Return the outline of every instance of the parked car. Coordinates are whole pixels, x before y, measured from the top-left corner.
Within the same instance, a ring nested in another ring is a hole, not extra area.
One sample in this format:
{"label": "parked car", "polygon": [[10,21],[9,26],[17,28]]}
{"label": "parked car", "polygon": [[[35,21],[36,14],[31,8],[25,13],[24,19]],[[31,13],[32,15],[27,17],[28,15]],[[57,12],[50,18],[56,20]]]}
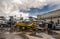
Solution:
{"label": "parked car", "polygon": [[6,20],[4,16],[0,16],[0,27],[2,27],[6,25]]}
{"label": "parked car", "polygon": [[55,25],[55,29],[59,29],[60,31],[60,25],[59,23],[56,27]]}

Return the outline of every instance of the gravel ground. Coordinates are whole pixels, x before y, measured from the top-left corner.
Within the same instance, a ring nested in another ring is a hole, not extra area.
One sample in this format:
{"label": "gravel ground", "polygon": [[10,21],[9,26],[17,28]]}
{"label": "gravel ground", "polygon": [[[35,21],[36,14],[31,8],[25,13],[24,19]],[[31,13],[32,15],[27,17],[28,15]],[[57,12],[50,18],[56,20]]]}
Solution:
{"label": "gravel ground", "polygon": [[3,34],[1,32],[0,37],[0,39],[24,39],[28,37],[24,37],[22,33],[21,35],[14,34],[7,32]]}
{"label": "gravel ground", "polygon": [[[60,34],[57,34],[58,33],[50,32],[48,34],[45,33],[41,33],[41,32],[40,33],[33,34],[31,32],[25,32],[25,33],[24,32],[9,32],[9,29],[8,30],[7,29],[5,29],[3,31],[0,31],[0,39],[60,39]],[[49,35],[48,35],[49,34]]]}
{"label": "gravel ground", "polygon": [[9,32],[3,32],[5,33],[0,33],[0,39],[47,39],[52,38],[50,39],[54,38],[49,35],[44,33],[36,33],[36,35],[32,35],[29,33],[30,34],[26,34],[21,32],[19,33],[15,32],[11,33]]}
{"label": "gravel ground", "polygon": [[49,33],[48,34],[57,39],[60,39],[60,31],[49,31]]}

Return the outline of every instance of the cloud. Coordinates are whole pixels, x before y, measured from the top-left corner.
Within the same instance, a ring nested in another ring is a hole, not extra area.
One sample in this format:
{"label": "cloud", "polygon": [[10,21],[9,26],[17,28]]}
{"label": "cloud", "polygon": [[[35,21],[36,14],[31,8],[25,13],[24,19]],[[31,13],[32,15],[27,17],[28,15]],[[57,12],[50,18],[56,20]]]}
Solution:
{"label": "cloud", "polygon": [[33,8],[42,7],[47,4],[45,3],[47,2],[40,0],[42,1],[38,0],[39,1],[36,0],[0,0],[1,1],[0,4],[0,5],[4,6],[2,8],[4,7],[7,11],[9,9],[10,10],[14,10],[12,9],[16,10],[13,8],[19,9],[17,8],[21,9],[25,9],[33,7]]}
{"label": "cloud", "polygon": [[22,12],[28,12],[32,14],[33,15],[34,13],[34,15],[47,13],[52,11],[60,9],[60,0],[44,0],[46,1],[46,5],[43,6],[43,7],[31,8],[30,8],[26,10],[22,10]]}
{"label": "cloud", "polygon": [[[0,15],[11,16],[11,15],[14,16],[15,15],[20,16],[19,13],[22,13],[22,16],[25,18],[28,17],[29,13],[21,12],[18,11],[21,10],[26,10],[32,7],[34,8],[41,7],[45,6],[46,4],[47,3],[43,0],[37,0],[39,1],[35,0],[0,0]],[[2,13],[2,14],[1,15],[1,13]],[[25,16],[26,16],[27,17],[25,17]]]}
{"label": "cloud", "polygon": [[29,13],[19,12],[19,10],[15,11],[9,14],[8,12],[9,15],[6,16],[14,16],[15,17],[16,15],[16,18],[20,17],[18,18],[23,17],[24,19],[28,19],[29,15]]}
{"label": "cloud", "polygon": [[33,7],[33,8],[45,6],[44,5],[47,3],[43,0],[19,0],[21,1],[23,6],[25,7],[23,8],[29,8]]}
{"label": "cloud", "polygon": [[[0,14],[3,13],[2,15],[8,15],[11,14],[11,15],[15,13],[18,15],[19,12],[18,11],[20,10],[21,11],[20,13],[22,12],[23,13],[25,14],[25,11],[27,13],[30,13],[26,11],[29,11],[32,12],[31,14],[34,12],[35,13],[36,12],[36,13],[42,13],[39,10],[42,10],[45,6],[48,6],[49,7],[49,9],[52,11],[52,10],[60,9],[60,0],[0,0]],[[36,8],[32,10],[31,8]],[[56,8],[52,8],[53,6]],[[51,7],[52,9],[50,9]],[[55,7],[56,4],[56,7]],[[48,5],[49,5],[49,6]]]}
{"label": "cloud", "polygon": [[[60,6],[60,0],[47,0],[47,3],[51,5],[49,6],[58,5]],[[58,7],[57,6],[57,8],[58,8]]]}

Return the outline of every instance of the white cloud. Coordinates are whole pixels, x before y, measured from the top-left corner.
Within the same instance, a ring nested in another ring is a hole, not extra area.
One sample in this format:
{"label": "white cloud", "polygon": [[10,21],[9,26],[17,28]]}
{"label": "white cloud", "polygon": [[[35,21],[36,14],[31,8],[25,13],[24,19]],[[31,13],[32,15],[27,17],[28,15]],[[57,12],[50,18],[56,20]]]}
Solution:
{"label": "white cloud", "polygon": [[60,5],[60,0],[46,0],[47,4],[50,4],[50,6],[56,5]]}
{"label": "white cloud", "polygon": [[[49,4],[51,4],[51,6],[55,5],[55,4],[59,5],[58,8],[60,8],[60,0],[0,0],[0,14],[3,13],[7,15],[11,14],[9,15],[15,14],[13,15],[17,14],[17,17],[19,12],[17,12],[18,10],[23,9],[27,9],[32,7],[35,8],[41,8]],[[25,13],[24,12],[24,14],[25,14]]]}
{"label": "white cloud", "polygon": [[[44,2],[41,0],[42,1],[38,0],[39,1],[35,0],[0,0],[0,15],[1,13],[5,14],[5,16],[15,15],[15,13],[18,17],[19,15],[19,14],[18,10],[23,9],[31,8],[32,7],[36,7],[34,8],[39,7],[41,7],[45,5],[45,0]],[[24,13],[23,14],[24,18],[26,14],[26,18],[28,15],[29,14]]]}
{"label": "white cloud", "polygon": [[24,13],[22,12],[19,14],[23,16],[20,16],[24,18],[24,19],[28,19],[29,17],[29,13]]}
{"label": "white cloud", "polygon": [[51,5],[48,7],[51,7],[55,5],[55,8],[49,11],[49,12],[60,9],[60,0],[46,0],[48,5]]}
{"label": "white cloud", "polygon": [[36,7],[34,8],[39,7],[41,7],[45,5],[46,3],[46,1],[42,0],[2,0],[4,1],[0,2],[4,4],[4,6],[9,7],[8,5],[15,6],[21,9],[22,8],[27,8]]}
{"label": "white cloud", "polygon": [[18,12],[20,11],[18,10],[13,12],[12,12],[7,16],[15,16],[20,18],[23,17],[24,19],[28,19],[29,15],[29,13]]}

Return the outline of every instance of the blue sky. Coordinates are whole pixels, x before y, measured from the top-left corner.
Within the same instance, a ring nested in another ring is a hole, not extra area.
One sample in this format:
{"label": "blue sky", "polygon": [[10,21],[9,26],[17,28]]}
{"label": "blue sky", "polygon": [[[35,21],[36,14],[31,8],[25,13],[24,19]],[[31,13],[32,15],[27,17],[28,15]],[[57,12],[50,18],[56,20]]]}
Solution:
{"label": "blue sky", "polygon": [[[59,0],[57,0],[55,2],[53,2],[50,0],[50,2],[48,3],[48,1],[47,1],[47,5],[44,6],[42,8],[40,7],[38,8],[37,6],[35,9],[34,7],[33,8],[31,7],[31,8],[29,8],[30,10],[21,10],[22,12],[28,12],[31,15],[43,14],[50,12],[60,9],[60,3],[58,2]],[[49,4],[49,3],[51,3]],[[54,0],[53,1],[54,1]]]}
{"label": "blue sky", "polygon": [[48,5],[44,6],[42,9],[38,8],[31,8],[30,11],[26,11],[33,15],[36,14],[34,15],[39,14],[43,14],[54,11],[56,10],[54,9],[59,10],[57,9],[56,9],[58,5],[54,5],[50,7],[49,6],[51,5]]}
{"label": "blue sky", "polygon": [[34,14],[42,14],[52,11],[50,10],[54,10],[57,6],[58,5],[54,5],[50,7],[49,6],[51,5],[47,5],[42,8],[43,9],[37,8],[30,8],[29,12],[27,9],[27,11],[23,10],[23,12],[27,12],[33,15]]}
{"label": "blue sky", "polygon": [[58,6],[60,5],[54,5],[50,7],[50,5],[47,5],[42,8],[30,8],[30,10],[22,10],[22,12],[27,12],[31,15],[43,14],[54,11],[60,9]]}

